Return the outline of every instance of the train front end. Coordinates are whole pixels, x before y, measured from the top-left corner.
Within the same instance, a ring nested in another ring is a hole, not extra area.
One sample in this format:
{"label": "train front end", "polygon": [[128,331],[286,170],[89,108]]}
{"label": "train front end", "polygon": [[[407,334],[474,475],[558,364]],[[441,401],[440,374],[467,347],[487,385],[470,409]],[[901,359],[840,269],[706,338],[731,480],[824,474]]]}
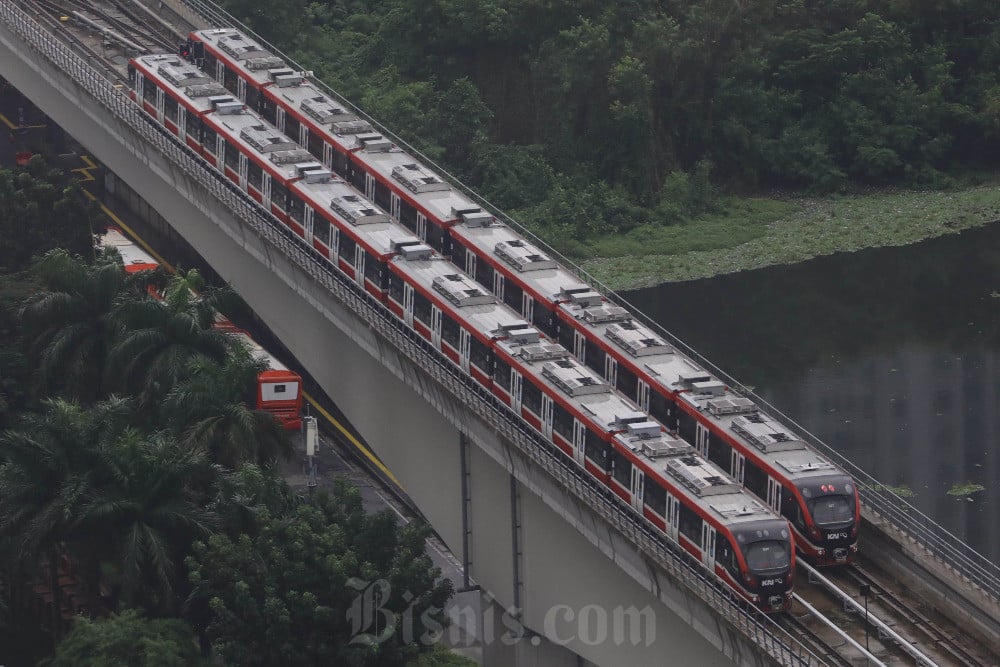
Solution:
{"label": "train front end", "polygon": [[827,566],[851,563],[858,552],[858,536],[860,520],[860,504],[854,481],[847,475],[837,474],[800,482],[797,486],[806,510],[801,513],[805,521],[798,527],[803,539],[796,543],[805,556],[816,566]]}
{"label": "train front end", "polygon": [[775,519],[749,524],[733,531],[742,556],[741,570],[744,583],[752,594],[754,603],[765,612],[774,613],[787,611],[791,607],[795,557],[790,530],[786,520]]}

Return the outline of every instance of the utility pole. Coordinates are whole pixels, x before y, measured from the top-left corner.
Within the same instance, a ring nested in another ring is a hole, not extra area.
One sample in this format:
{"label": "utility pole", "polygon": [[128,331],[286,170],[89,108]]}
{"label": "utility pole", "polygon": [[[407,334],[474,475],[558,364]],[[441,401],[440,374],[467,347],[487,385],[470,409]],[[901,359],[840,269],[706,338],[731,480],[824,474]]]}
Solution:
{"label": "utility pole", "polygon": [[305,416],[303,419],[303,430],[308,468],[308,477],[307,488],[311,496],[318,484],[316,476],[316,464],[315,457],[317,449],[318,440],[317,419],[313,416]]}

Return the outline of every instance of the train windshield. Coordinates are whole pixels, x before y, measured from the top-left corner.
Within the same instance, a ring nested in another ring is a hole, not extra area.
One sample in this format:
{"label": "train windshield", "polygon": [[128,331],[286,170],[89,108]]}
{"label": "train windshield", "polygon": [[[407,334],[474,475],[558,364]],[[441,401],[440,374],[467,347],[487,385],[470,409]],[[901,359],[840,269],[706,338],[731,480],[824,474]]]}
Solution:
{"label": "train windshield", "polygon": [[853,499],[843,495],[827,495],[813,500],[809,503],[811,513],[817,525],[823,526],[834,524],[840,524],[851,521],[854,517]]}
{"label": "train windshield", "polygon": [[746,547],[745,555],[748,567],[753,572],[784,570],[790,566],[790,551],[787,543],[779,540],[765,540],[752,543]]}

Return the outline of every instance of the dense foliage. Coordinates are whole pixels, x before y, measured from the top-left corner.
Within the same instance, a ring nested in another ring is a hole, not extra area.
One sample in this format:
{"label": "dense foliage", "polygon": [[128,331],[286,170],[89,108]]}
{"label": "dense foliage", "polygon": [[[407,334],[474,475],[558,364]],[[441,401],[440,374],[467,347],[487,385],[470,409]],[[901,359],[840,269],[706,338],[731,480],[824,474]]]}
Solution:
{"label": "dense foliage", "polygon": [[[414,643],[399,631],[377,642],[353,646],[348,641],[358,632],[344,611],[360,593],[344,579],[386,580],[414,597],[383,608],[389,616],[430,609],[437,628],[452,588],[423,552],[427,529],[415,524],[398,530],[392,514],[365,515],[357,490],[344,487],[306,499],[290,490],[275,463],[292,455],[292,439],[270,415],[253,407],[257,375],[266,367],[235,339],[215,329],[216,306],[231,299],[228,290],[205,289],[196,271],[170,276],[157,272],[127,274],[116,251],[94,256],[88,215],[68,216],[66,227],[48,222],[81,194],[67,182],[55,206],[52,190],[62,177],[35,161],[28,170],[0,171],[0,185],[20,184],[15,202],[41,229],[10,241],[9,250],[15,258],[42,251],[28,270],[15,275],[0,269],[0,539],[0,567],[5,575],[0,659],[18,660],[9,654],[12,635],[34,632],[42,624],[56,641],[71,627],[51,665],[230,665],[259,664],[327,664],[388,665],[428,651],[432,645]],[[79,242],[81,227],[87,254],[80,257],[58,247]],[[314,658],[291,661],[297,646]],[[258,596],[262,608],[251,606],[248,596]],[[254,625],[255,612],[269,624]],[[128,610],[143,610],[151,620]]]}
{"label": "dense foliage", "polygon": [[712,0],[539,1],[535,0],[288,0],[226,0],[223,5],[365,110],[467,181],[486,197],[556,239],[679,222],[713,206],[713,187],[741,191],[778,188],[828,191],[853,186],[941,186],[968,169],[995,167],[1000,131],[1000,5],[991,1],[767,0],[759,3]]}

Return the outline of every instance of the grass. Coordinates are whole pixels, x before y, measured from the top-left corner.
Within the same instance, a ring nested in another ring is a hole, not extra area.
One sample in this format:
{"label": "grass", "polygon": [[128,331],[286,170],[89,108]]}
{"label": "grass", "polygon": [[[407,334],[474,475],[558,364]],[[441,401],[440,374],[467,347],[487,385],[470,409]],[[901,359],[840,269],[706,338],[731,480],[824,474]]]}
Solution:
{"label": "grass", "polygon": [[622,291],[667,282],[690,280],[780,264],[790,264],[838,252],[849,252],[871,247],[904,245],[1000,220],[1000,175],[994,175],[987,184],[954,191],[905,191],[780,200],[757,198],[728,200],[722,212],[681,225],[661,227],[646,226],[625,234],[589,240],[586,245],[590,259],[580,262],[581,267],[609,287]]}

